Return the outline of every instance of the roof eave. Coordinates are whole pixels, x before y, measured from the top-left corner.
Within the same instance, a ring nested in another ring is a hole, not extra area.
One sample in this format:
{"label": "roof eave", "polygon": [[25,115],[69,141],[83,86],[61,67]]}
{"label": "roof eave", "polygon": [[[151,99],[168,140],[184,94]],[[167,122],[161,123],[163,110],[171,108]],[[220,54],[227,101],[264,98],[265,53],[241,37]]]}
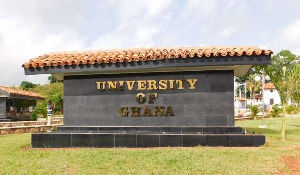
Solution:
{"label": "roof eave", "polygon": [[223,70],[235,70],[235,76],[243,76],[248,72],[252,65],[265,65],[270,64],[271,60],[271,55],[260,55],[258,56],[245,56],[221,57],[199,58],[186,58],[168,59],[152,61],[126,62],[120,63],[98,64],[94,64],[67,66],[54,66],[38,68],[24,68],[25,74],[27,75],[48,74],[52,74],[57,77],[62,77],[65,75],[93,74],[120,74],[124,73],[153,72],[176,71],[181,70],[189,71],[193,71],[197,70],[201,71],[201,67],[204,70],[219,70],[215,67],[223,67],[222,71]]}

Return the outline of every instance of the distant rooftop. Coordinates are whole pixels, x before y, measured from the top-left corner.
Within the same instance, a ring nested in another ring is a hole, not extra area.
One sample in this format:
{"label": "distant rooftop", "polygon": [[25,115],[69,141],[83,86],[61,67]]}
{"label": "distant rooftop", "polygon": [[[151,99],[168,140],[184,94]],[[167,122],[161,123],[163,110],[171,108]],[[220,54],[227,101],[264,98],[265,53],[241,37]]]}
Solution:
{"label": "distant rooftop", "polygon": [[276,89],[275,85],[272,83],[267,83],[264,85],[264,89]]}
{"label": "distant rooftop", "polygon": [[30,91],[22,90],[14,87],[10,87],[0,86],[0,97],[6,97],[15,98],[26,99],[43,100],[45,99],[45,97],[37,93]]}

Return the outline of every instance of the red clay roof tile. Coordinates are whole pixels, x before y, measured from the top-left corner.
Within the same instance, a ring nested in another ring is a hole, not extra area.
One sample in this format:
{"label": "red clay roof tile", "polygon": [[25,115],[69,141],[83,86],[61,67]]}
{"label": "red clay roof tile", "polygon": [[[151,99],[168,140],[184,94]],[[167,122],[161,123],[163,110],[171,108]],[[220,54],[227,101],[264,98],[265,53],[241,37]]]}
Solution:
{"label": "red clay roof tile", "polygon": [[213,46],[209,47],[174,47],[152,48],[139,48],[129,49],[107,50],[85,51],[62,52],[50,53],[45,54],[36,58],[30,60],[22,65],[25,68],[34,68],[41,67],[73,65],[81,65],[92,64],[109,63],[138,61],[157,60],[176,58],[186,58],[199,57],[197,58],[205,57],[207,58],[212,57],[223,56],[221,57],[230,56],[235,56],[270,55],[273,53],[271,50],[267,50],[261,49],[257,47],[216,47]]}
{"label": "red clay roof tile", "polygon": [[0,86],[0,90],[5,91],[5,92],[10,94],[11,95],[18,95],[22,96],[31,97],[42,99],[45,99],[45,97],[37,93],[31,91],[27,91],[19,89],[12,87],[8,87]]}
{"label": "red clay roof tile", "polygon": [[276,89],[275,85],[272,83],[267,83],[264,85],[264,89]]}

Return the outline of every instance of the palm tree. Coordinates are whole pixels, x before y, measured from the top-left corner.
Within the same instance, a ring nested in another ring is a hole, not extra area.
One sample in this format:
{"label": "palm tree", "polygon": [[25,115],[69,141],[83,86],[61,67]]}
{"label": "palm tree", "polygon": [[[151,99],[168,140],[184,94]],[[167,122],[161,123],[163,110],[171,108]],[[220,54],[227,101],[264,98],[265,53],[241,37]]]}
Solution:
{"label": "palm tree", "polygon": [[256,92],[258,92],[261,88],[261,82],[259,81],[255,81],[255,77],[258,75],[255,74],[251,74],[250,76],[249,74],[248,80],[246,80],[247,87],[247,91],[251,92],[250,93],[251,100],[252,99],[254,99],[254,96]]}

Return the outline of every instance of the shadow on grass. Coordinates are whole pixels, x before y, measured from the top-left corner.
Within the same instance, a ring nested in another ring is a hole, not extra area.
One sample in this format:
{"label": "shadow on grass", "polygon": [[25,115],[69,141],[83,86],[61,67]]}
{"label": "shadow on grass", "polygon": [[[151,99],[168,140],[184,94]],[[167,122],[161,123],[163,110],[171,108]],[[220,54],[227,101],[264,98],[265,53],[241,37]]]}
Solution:
{"label": "shadow on grass", "polygon": [[293,127],[296,127],[300,128],[300,125],[296,125],[288,124]]}

